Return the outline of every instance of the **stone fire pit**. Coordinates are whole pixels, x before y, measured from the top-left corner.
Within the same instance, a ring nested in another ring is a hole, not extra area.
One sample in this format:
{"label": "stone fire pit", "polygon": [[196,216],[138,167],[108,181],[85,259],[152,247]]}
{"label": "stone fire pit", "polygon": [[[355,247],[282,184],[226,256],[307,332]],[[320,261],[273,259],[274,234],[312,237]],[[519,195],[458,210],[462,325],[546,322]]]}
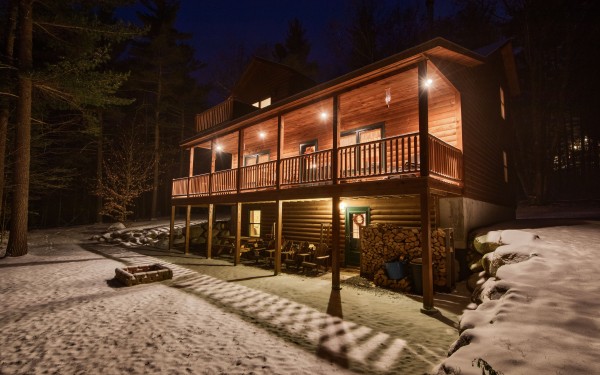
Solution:
{"label": "stone fire pit", "polygon": [[161,281],[172,278],[173,274],[171,269],[159,264],[151,264],[153,265],[135,266],[115,269],[115,275],[116,279],[126,286],[131,286],[141,284],[149,283],[157,281]]}

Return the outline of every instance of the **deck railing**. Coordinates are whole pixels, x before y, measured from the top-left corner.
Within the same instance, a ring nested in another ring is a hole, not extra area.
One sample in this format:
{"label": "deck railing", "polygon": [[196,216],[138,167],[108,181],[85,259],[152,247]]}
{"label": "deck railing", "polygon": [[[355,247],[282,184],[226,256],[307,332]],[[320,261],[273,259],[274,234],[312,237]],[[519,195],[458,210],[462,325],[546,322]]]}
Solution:
{"label": "deck railing", "polygon": [[174,197],[187,196],[188,194],[188,184],[189,178],[176,178],[178,179],[173,179],[172,184],[172,196]]}
{"label": "deck railing", "polygon": [[229,169],[227,170],[217,171],[212,174],[212,181],[211,192],[215,194],[222,194],[235,191],[237,190],[237,174],[235,169]]}
{"label": "deck railing", "polygon": [[457,181],[462,180],[463,160],[462,152],[458,149],[429,134],[429,167],[430,173],[446,178]]}
{"label": "deck railing", "polygon": [[233,101],[231,98],[207,110],[202,113],[196,115],[196,131],[202,131],[212,127],[229,119],[233,110]]}
{"label": "deck railing", "polygon": [[332,180],[331,164],[332,150],[325,150],[309,154],[286,158],[281,160],[281,185],[309,184],[322,182]]}
{"label": "deck railing", "polygon": [[276,186],[276,160],[258,164],[250,166],[241,167],[241,182],[240,189],[243,190],[267,188]]}
{"label": "deck railing", "polygon": [[409,134],[363,143],[340,147],[338,150],[338,166],[339,164],[338,177],[341,179],[347,179],[388,175],[392,174],[413,173],[419,171],[419,141],[418,132]]}
{"label": "deck railing", "polygon": [[[340,147],[338,151],[338,163],[337,176],[340,181],[352,182],[395,175],[416,175],[420,172],[419,133],[411,133],[364,143]],[[332,159],[332,150],[325,150],[314,153],[280,159],[280,186],[285,187],[329,183],[333,182]],[[212,194],[225,194],[237,192],[237,168],[212,173],[212,177],[208,174],[173,180],[173,197],[192,196],[200,196]],[[431,135],[429,135],[429,173],[454,182],[460,182],[462,178],[462,151]],[[277,187],[277,160],[240,168],[240,192],[272,188]],[[212,179],[212,185],[209,193],[209,183]]]}
{"label": "deck railing", "polygon": [[190,196],[201,196],[209,194],[209,188],[210,174],[203,174],[201,175],[197,175],[189,178],[189,185]]}

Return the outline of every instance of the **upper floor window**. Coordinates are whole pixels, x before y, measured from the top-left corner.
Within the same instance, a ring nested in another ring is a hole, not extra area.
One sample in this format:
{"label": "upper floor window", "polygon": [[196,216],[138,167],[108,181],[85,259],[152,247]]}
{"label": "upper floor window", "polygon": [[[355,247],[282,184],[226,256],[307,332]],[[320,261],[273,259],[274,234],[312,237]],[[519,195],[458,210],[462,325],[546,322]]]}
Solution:
{"label": "upper floor window", "polygon": [[269,97],[267,98],[262,100],[254,103],[252,105],[255,107],[260,108],[264,108],[270,105],[271,105],[271,97]]}
{"label": "upper floor window", "polygon": [[501,86],[499,90],[500,104],[500,111],[502,119],[506,119],[505,104],[505,100],[504,91],[502,87]]}

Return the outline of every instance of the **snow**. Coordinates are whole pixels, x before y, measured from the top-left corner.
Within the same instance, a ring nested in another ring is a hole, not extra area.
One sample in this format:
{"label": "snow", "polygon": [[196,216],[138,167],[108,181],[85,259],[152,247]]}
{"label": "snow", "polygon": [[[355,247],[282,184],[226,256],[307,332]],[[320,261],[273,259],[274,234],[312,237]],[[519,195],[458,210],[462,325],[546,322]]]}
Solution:
{"label": "snow", "polygon": [[560,224],[541,227],[542,222],[530,222],[534,228],[508,231],[496,230],[488,237],[504,243],[493,252],[498,256],[512,255],[518,262],[504,265],[497,269],[496,277],[491,277],[479,286],[482,303],[473,310],[465,312],[461,318],[461,334],[460,343],[469,343],[461,347],[439,366],[439,373],[482,374],[475,364],[482,359],[497,372],[505,374],[598,374],[597,360],[600,347],[600,303],[597,299],[600,289],[597,278],[600,273],[598,258],[600,254],[600,223],[596,221],[577,221],[567,222],[563,220]]}
{"label": "snow", "polygon": [[[131,242],[111,243],[100,226],[35,231],[30,234],[30,253],[24,257],[0,259],[0,332],[0,373],[104,373],[302,374],[400,373],[481,374],[484,366],[504,374],[595,374],[600,344],[600,286],[599,282],[600,222],[562,219],[517,221],[486,229],[497,246],[488,256],[506,262],[494,270],[494,276],[481,276],[475,305],[464,293],[435,294],[435,304],[442,314],[433,317],[420,313],[421,298],[375,288],[367,283],[361,288],[351,286],[357,275],[343,271],[343,291],[332,291],[330,275],[315,277],[284,274],[273,276],[271,271],[243,265],[235,267],[225,260],[209,260],[142,245],[144,236],[132,233],[149,233],[148,239],[162,236],[157,224],[119,230],[130,234]],[[115,267],[154,263],[168,265],[174,272],[173,280],[120,288],[112,282]]]}
{"label": "snow", "polygon": [[[275,276],[269,270],[243,265],[235,267],[225,260],[212,260],[176,253],[158,257],[164,251],[154,247],[101,241],[103,231],[96,226],[30,232],[30,252],[27,256],[0,260],[0,289],[2,296],[0,307],[0,374],[47,373],[220,374],[323,374],[390,373],[423,374],[444,358],[447,348],[457,336],[458,315],[469,299],[459,294],[437,294],[436,299],[444,314],[434,318],[420,313],[421,299],[417,296],[406,296],[373,287],[354,288],[349,282],[356,274],[344,273],[343,291],[331,291],[331,274],[315,277],[286,274]],[[154,263],[167,264],[173,271],[173,280],[121,288],[114,283],[115,268],[133,264],[140,265]],[[150,227],[128,232],[151,232]],[[141,250],[158,256],[142,255]],[[89,239],[98,234],[98,241]]]}

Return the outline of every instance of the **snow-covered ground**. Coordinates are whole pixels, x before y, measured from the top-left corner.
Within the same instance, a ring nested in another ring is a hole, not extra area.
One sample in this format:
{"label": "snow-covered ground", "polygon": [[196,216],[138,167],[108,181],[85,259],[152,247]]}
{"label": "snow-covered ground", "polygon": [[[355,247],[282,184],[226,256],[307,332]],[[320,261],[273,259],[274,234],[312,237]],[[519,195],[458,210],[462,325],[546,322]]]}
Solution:
{"label": "snow-covered ground", "polygon": [[332,291],[330,276],[312,277],[288,274],[273,276],[272,271],[251,266],[232,266],[229,261],[172,254],[174,275],[172,281],[119,288],[112,280],[115,268],[128,264],[144,264],[157,262],[157,258],[131,251],[130,247],[89,240],[94,234],[102,233],[100,228],[91,226],[40,231],[30,233],[30,253],[23,257],[1,259],[0,292],[3,298],[0,307],[0,374],[48,373],[71,374],[107,373],[160,374],[318,374],[389,373],[422,374],[445,358],[447,348],[457,337],[458,314],[469,300],[462,295],[440,294],[435,298],[444,315],[430,317],[420,313],[421,299],[374,288],[355,288],[346,286],[339,292]]}
{"label": "snow-covered ground", "polygon": [[[522,374],[600,374],[598,363],[600,348],[600,285],[598,278],[600,271],[600,222],[575,220],[523,221],[491,229],[490,236],[497,237],[503,245],[495,249],[493,257],[516,263],[504,265],[497,269],[496,276],[488,278],[479,288],[481,302],[474,310],[466,311],[461,318],[461,337],[456,351],[440,367],[439,374],[481,374],[481,368],[487,368],[485,373]],[[522,229],[493,231],[493,229],[517,227]]]}
{"label": "snow-covered ground", "polygon": [[[310,277],[283,274],[275,277],[267,270],[246,266],[233,267],[228,262],[174,254],[168,258],[149,257],[150,249],[143,254],[122,246],[88,240],[95,234],[103,234],[99,226],[37,231],[30,233],[30,253],[24,257],[0,259],[0,374],[44,373],[277,374],[385,373],[404,374],[442,373],[481,374],[483,366],[499,374],[600,374],[595,362],[600,349],[600,284],[596,278],[600,273],[600,221],[562,220],[510,222],[490,229],[502,245],[495,250],[498,260],[520,262],[503,266],[481,286],[481,305],[471,305],[460,319],[460,344],[452,344],[459,337],[458,318],[469,302],[462,294],[436,294],[435,303],[442,315],[431,317],[420,313],[421,299],[373,288],[354,288],[345,283],[342,292],[332,292],[330,276]],[[165,263],[167,258],[174,272],[173,281],[119,288],[111,281],[115,268],[126,264]],[[449,358],[445,351],[458,348]],[[343,279],[352,280],[352,275],[343,273]]]}

